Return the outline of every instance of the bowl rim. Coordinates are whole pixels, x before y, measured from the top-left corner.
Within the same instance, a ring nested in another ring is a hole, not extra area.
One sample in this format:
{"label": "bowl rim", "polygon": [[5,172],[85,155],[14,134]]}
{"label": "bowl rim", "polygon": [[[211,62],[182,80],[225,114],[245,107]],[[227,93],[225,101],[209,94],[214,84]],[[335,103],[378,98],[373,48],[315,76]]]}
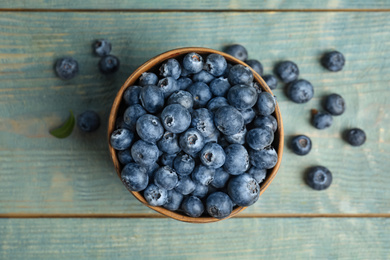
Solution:
{"label": "bowl rim", "polygon": [[[150,59],[137,68],[126,80],[117,93],[111,109],[108,121],[108,127],[107,136],[109,152],[118,176],[121,181],[121,166],[117,157],[115,149],[110,145],[110,138],[111,134],[115,129],[115,125],[118,112],[123,96],[124,91],[130,86],[134,85],[143,72],[149,71],[168,59],[177,57],[188,53],[193,52],[203,55],[214,53],[224,56],[227,61],[236,64],[240,64],[250,68],[254,76],[254,81],[258,82],[265,91],[273,94],[271,90],[267,85],[260,75],[256,73],[253,69],[244,62],[235,58],[229,54],[209,48],[197,47],[183,47],[164,52]],[[152,206],[148,204],[140,192],[128,191],[142,203],[146,206],[166,216],[180,221],[192,223],[208,223],[215,222],[233,217],[248,207],[237,206],[228,217],[221,219],[210,217],[202,217],[196,218],[188,216],[160,207]],[[274,113],[278,124],[278,128],[276,132],[278,137],[278,144],[277,148],[278,160],[271,172],[267,172],[267,177],[260,185],[260,192],[259,196],[261,196],[271,183],[275,177],[279,169],[282,159],[284,144],[284,129],[280,110],[277,100]]]}

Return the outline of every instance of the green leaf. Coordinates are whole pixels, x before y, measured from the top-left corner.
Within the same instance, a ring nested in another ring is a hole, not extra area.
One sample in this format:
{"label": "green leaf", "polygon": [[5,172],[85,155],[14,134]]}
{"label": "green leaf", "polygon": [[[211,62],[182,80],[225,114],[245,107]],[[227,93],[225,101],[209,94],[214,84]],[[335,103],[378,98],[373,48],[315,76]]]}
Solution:
{"label": "green leaf", "polygon": [[70,116],[67,120],[61,127],[51,130],[50,129],[50,134],[58,138],[65,138],[69,136],[72,132],[75,124],[75,119],[74,115],[72,111],[70,111]]}

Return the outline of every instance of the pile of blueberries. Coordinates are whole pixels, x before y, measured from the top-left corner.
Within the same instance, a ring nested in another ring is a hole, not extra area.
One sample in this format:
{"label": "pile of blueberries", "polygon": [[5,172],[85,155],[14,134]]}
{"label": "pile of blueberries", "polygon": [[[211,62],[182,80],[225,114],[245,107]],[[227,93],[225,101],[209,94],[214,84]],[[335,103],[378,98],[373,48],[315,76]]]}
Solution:
{"label": "pile of blueberries", "polygon": [[161,206],[169,210],[180,212],[192,217],[209,216],[217,218],[227,218],[231,213],[234,206],[250,206],[258,200],[260,191],[260,184],[266,176],[268,170],[273,168],[278,160],[277,151],[273,148],[274,134],[278,128],[277,121],[273,115],[276,103],[273,95],[262,90],[259,84],[253,81],[252,71],[246,66],[228,63],[224,57],[218,54],[203,56],[193,52],[185,55],[180,60],[170,59],[163,62],[157,71],[143,73],[138,80],[137,85],[130,86],[124,91],[122,105],[118,113],[116,128],[112,133],[110,141],[122,166],[121,177],[123,184],[131,191],[142,192],[145,199],[151,206]]}

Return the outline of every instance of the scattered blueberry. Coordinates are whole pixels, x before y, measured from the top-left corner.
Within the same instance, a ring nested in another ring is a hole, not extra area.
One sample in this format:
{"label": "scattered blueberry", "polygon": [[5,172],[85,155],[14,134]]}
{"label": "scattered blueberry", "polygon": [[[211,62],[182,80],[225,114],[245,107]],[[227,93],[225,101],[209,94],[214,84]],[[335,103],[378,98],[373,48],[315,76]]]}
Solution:
{"label": "scattered blueberry", "polygon": [[297,103],[305,103],[312,99],[312,98],[314,94],[314,90],[312,85],[309,81],[302,79],[291,82],[288,86],[287,93],[289,98],[294,102]]}
{"label": "scattered blueberry", "polygon": [[262,169],[269,169],[273,168],[276,164],[278,160],[278,156],[277,153],[274,148],[269,146],[261,150],[256,150],[250,149],[249,154],[251,164],[256,167]]}
{"label": "scattered blueberry", "polygon": [[191,93],[193,97],[193,107],[196,108],[200,108],[205,106],[212,97],[212,94],[209,87],[206,83],[200,82],[196,82],[186,89],[188,90],[187,91]]}
{"label": "scattered blueberry", "polygon": [[71,79],[75,77],[78,73],[79,70],[78,63],[76,60],[71,57],[66,57],[64,58],[58,59],[56,63],[55,69],[58,77],[65,80]]}
{"label": "scattered blueberry", "polygon": [[200,72],[203,68],[204,62],[202,56],[194,52],[193,52],[185,55],[185,56],[183,59],[183,65],[184,69],[190,73],[194,73],[193,74]]}
{"label": "scattered blueberry", "polygon": [[325,110],[331,114],[337,116],[343,114],[345,110],[345,102],[343,98],[339,95],[334,93],[327,96],[325,102]]}
{"label": "scattered blueberry", "polygon": [[312,188],[316,190],[322,190],[326,189],[331,185],[332,181],[332,173],[325,167],[321,166],[317,166],[309,169],[305,177],[306,183]]}
{"label": "scattered blueberry", "polygon": [[182,176],[191,174],[195,166],[195,162],[193,158],[190,155],[186,154],[179,154],[179,156],[178,154],[174,160],[173,165],[173,166],[177,173],[177,174],[182,175]]}
{"label": "scattered blueberry", "polygon": [[218,96],[221,97],[226,96],[227,93],[231,86],[227,78],[221,77],[220,77],[212,80],[209,85],[210,89],[210,90],[214,96]]}
{"label": "scattered blueberry", "polygon": [[168,201],[168,197],[167,190],[164,189],[159,187],[154,184],[149,184],[145,190],[144,191],[144,197],[147,202],[152,206],[161,206],[167,203]]}
{"label": "scattered blueberry", "polygon": [[127,129],[121,128],[116,130],[111,134],[110,142],[112,147],[116,150],[123,150],[128,149],[131,145],[134,139],[134,133]]}
{"label": "scattered blueberry", "polygon": [[161,188],[165,189],[166,190],[171,190],[176,187],[176,186],[178,182],[178,177],[176,173],[171,167],[167,166],[164,166],[160,168],[154,173],[154,184]]}
{"label": "scattered blueberry", "polygon": [[84,131],[85,132],[91,132],[95,131],[99,128],[100,124],[100,118],[98,114],[96,112],[88,110],[80,114],[77,118],[77,124],[80,130]]}
{"label": "scattered blueberry", "polygon": [[256,89],[252,87],[252,86],[239,84],[234,86],[230,88],[227,95],[227,99],[230,105],[241,111],[241,110],[245,110],[251,108],[256,104],[258,95]]}
{"label": "scattered blueberry", "polygon": [[253,79],[253,74],[251,70],[247,67],[240,64],[237,64],[232,67],[229,72],[228,79],[231,85],[235,85],[240,84],[250,85],[252,83]]}
{"label": "scattered blueberry", "polygon": [[244,46],[237,44],[236,44],[228,46],[225,50],[225,54],[226,53],[242,61],[246,61],[248,57],[248,54],[246,49]]}
{"label": "scattered blueberry", "polygon": [[140,86],[130,86],[125,90],[123,94],[123,98],[126,104],[130,106],[135,104],[139,104],[140,102],[140,94],[142,87]]}
{"label": "scattered blueberry", "polygon": [[322,65],[327,69],[333,72],[341,71],[345,64],[345,58],[343,54],[337,51],[331,51],[333,52],[329,52],[324,55],[321,60]]}
{"label": "scattered blueberry", "polygon": [[187,195],[191,193],[195,190],[196,186],[196,185],[192,179],[188,176],[184,176],[178,175],[179,179],[177,184],[175,188],[176,191],[183,195]]}
{"label": "scattered blueberry", "polygon": [[256,104],[256,108],[259,115],[266,116],[271,115],[275,110],[276,103],[275,98],[273,95],[267,92],[263,92],[259,94],[258,97]]}
{"label": "scattered blueberry", "polygon": [[253,204],[258,200],[260,192],[260,187],[256,180],[248,174],[246,173],[233,177],[229,182],[227,188],[228,194],[234,203],[235,203],[239,206],[249,206]]}
{"label": "scattered blueberry", "polygon": [[143,107],[139,104],[135,104],[130,106],[125,110],[123,117],[124,122],[129,128],[130,129],[134,131],[136,130],[136,125],[137,121],[139,118],[147,113]]}
{"label": "scattered blueberry", "polygon": [[267,170],[265,169],[261,169],[254,166],[253,166],[249,169],[248,174],[256,180],[256,182],[260,184],[265,178],[267,173]]}
{"label": "scattered blueberry", "polygon": [[221,219],[224,218],[228,217],[231,213],[233,208],[233,204],[229,196],[226,194],[222,192],[214,192],[207,197],[206,204],[206,209],[210,216]]}
{"label": "scattered blueberry", "polygon": [[312,122],[314,127],[318,129],[323,129],[327,128],[331,126],[333,122],[333,116],[326,112],[319,112],[315,110],[313,110],[313,115]]}
{"label": "scattered blueberry", "polygon": [[192,127],[198,130],[205,138],[210,136],[214,134],[216,130],[215,126],[214,125],[213,115],[208,109],[204,108],[200,108],[193,111],[192,114],[191,127]]}
{"label": "scattered blueberry", "polygon": [[103,74],[111,74],[117,71],[118,71],[119,67],[120,67],[120,63],[119,59],[115,56],[111,55],[106,55],[101,58],[98,65],[100,70]]}
{"label": "scattered blueberry", "polygon": [[148,185],[149,180],[146,168],[143,167],[136,163],[130,163],[125,165],[121,172],[121,179],[122,181],[129,190],[134,191],[141,191],[145,189]]}
{"label": "scattered blueberry", "polygon": [[181,73],[181,67],[179,62],[175,59],[168,59],[167,61],[162,64],[159,70],[160,71],[160,75],[164,77],[172,77],[176,80],[180,77]]}
{"label": "scattered blueberry", "polygon": [[231,106],[223,106],[216,110],[214,118],[214,121],[215,125],[219,131],[226,135],[232,135],[237,133],[243,128],[244,124],[244,120],[242,114],[235,108]]}
{"label": "scattered blueberry", "polygon": [[158,117],[155,116],[150,114],[145,114],[138,118],[137,122],[136,123],[136,130],[139,137],[146,142],[153,143],[157,142],[162,136],[164,132],[164,129]]}
{"label": "scattered blueberry", "polygon": [[226,171],[232,175],[239,175],[243,173],[248,170],[249,166],[249,156],[247,151],[244,146],[243,146],[239,144],[231,144],[225,148],[225,152],[226,156],[225,163],[223,167]]}
{"label": "scattered blueberry", "polygon": [[194,196],[190,196],[190,197],[185,198],[182,203],[182,208],[185,213],[186,214],[191,217],[199,217],[203,214],[204,210],[204,206],[200,199],[199,198]]}
{"label": "scattered blueberry", "polygon": [[209,168],[206,166],[200,164],[198,165],[197,165],[192,173],[192,179],[193,181],[201,183],[201,184],[206,186],[210,184],[213,181],[215,173],[215,169]]}
{"label": "scattered blueberry", "polygon": [[365,132],[361,129],[357,128],[355,128],[347,130],[345,136],[348,143],[353,146],[360,146],[364,144],[366,140],[366,136]]}
{"label": "scattered blueberry", "polygon": [[294,153],[298,155],[305,155],[309,153],[311,149],[312,145],[311,140],[308,136],[302,135],[297,135],[299,136],[295,136],[291,141],[291,148]]}
{"label": "scattered blueberry", "polygon": [[205,145],[201,151],[200,155],[200,159],[203,164],[209,168],[216,169],[221,167],[225,162],[225,153],[223,149],[219,144],[210,142]]}
{"label": "scattered blueberry", "polygon": [[257,60],[246,60],[246,64],[247,64],[257,73],[261,76],[262,76],[263,72],[263,65]]}
{"label": "scattered blueberry", "polygon": [[246,139],[247,143],[251,148],[255,150],[259,150],[263,149],[268,146],[273,142],[274,138],[274,133],[271,128],[265,127],[263,128],[254,128],[249,131],[246,135]]}
{"label": "scattered blueberry", "polygon": [[164,104],[164,94],[162,90],[158,87],[153,85],[149,85],[141,88],[140,95],[140,99],[141,103],[145,110],[149,112],[150,113],[155,113],[159,111],[163,108]]}
{"label": "scattered blueberry", "polygon": [[101,40],[97,40],[93,45],[94,53],[97,55],[102,57],[108,55],[111,51],[112,47],[110,42],[108,40],[102,39]]}
{"label": "scattered blueberry", "polygon": [[167,191],[167,202],[162,206],[165,208],[172,211],[175,211],[179,209],[182,202],[184,196],[178,192],[174,190],[171,190]]}
{"label": "scattered blueberry", "polygon": [[152,85],[156,85],[158,81],[158,77],[155,73],[149,72],[143,72],[139,79],[139,85],[141,86]]}
{"label": "scattered blueberry", "polygon": [[227,67],[227,63],[225,58],[222,55],[213,53],[214,54],[209,54],[206,59],[205,65],[204,66],[204,70],[205,70],[214,76],[221,76],[225,71]]}
{"label": "scattered blueberry", "polygon": [[276,77],[270,74],[262,76],[263,79],[270,89],[272,90],[277,88],[277,82],[278,84]]}
{"label": "scattered blueberry", "polygon": [[148,143],[142,140],[139,140],[135,142],[131,148],[131,154],[133,158],[133,160],[143,166],[148,166],[154,164],[157,160],[159,156],[159,152],[158,147],[154,144]]}
{"label": "scattered blueberry", "polygon": [[226,186],[226,184],[230,177],[230,174],[221,167],[215,170],[215,173],[213,181],[209,184],[216,188],[222,188]]}
{"label": "scattered blueberry", "polygon": [[299,75],[299,71],[298,67],[294,62],[290,61],[283,61],[276,65],[275,70],[275,72],[278,76],[284,83],[288,83],[293,81],[297,79]]}

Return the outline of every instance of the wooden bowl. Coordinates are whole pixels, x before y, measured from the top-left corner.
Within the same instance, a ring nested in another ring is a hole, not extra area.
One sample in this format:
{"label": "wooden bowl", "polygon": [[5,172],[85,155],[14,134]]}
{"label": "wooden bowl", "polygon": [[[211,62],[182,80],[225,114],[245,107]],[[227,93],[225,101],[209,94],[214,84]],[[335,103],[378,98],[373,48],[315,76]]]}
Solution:
{"label": "wooden bowl", "polygon": [[[186,54],[190,52],[195,52],[203,56],[213,53],[216,53],[224,56],[227,61],[233,64],[241,64],[245,66],[249,66],[247,64],[225,53],[211,49],[194,47],[175,49],[161,54],[151,59],[142,65],[135,71],[130,76],[123,85],[117,94],[112,107],[109,118],[108,131],[108,139],[109,151],[117,173],[119,178],[121,174],[122,166],[118,160],[116,152],[110,143],[110,138],[111,134],[115,129],[115,125],[118,112],[120,109],[124,109],[124,105],[121,106],[124,91],[130,86],[135,85],[138,79],[143,72],[156,72],[157,76],[158,68],[164,61],[171,58],[175,58],[179,60]],[[273,145],[277,151],[278,157],[278,161],[274,168],[268,171],[265,180],[260,185],[260,195],[265,191],[275,177],[279,168],[281,163],[284,143],[284,134],[280,110],[277,103],[274,115],[278,123],[278,128],[275,134]],[[146,201],[141,193],[130,191],[136,198],[146,206],[168,217],[181,221],[193,223],[208,223],[222,220],[212,217],[202,217],[196,218],[168,210],[162,207],[150,206]],[[272,93],[270,89],[259,75],[253,70],[254,81],[258,82],[266,92]],[[247,207],[236,206],[231,213],[226,219],[236,215]]]}

